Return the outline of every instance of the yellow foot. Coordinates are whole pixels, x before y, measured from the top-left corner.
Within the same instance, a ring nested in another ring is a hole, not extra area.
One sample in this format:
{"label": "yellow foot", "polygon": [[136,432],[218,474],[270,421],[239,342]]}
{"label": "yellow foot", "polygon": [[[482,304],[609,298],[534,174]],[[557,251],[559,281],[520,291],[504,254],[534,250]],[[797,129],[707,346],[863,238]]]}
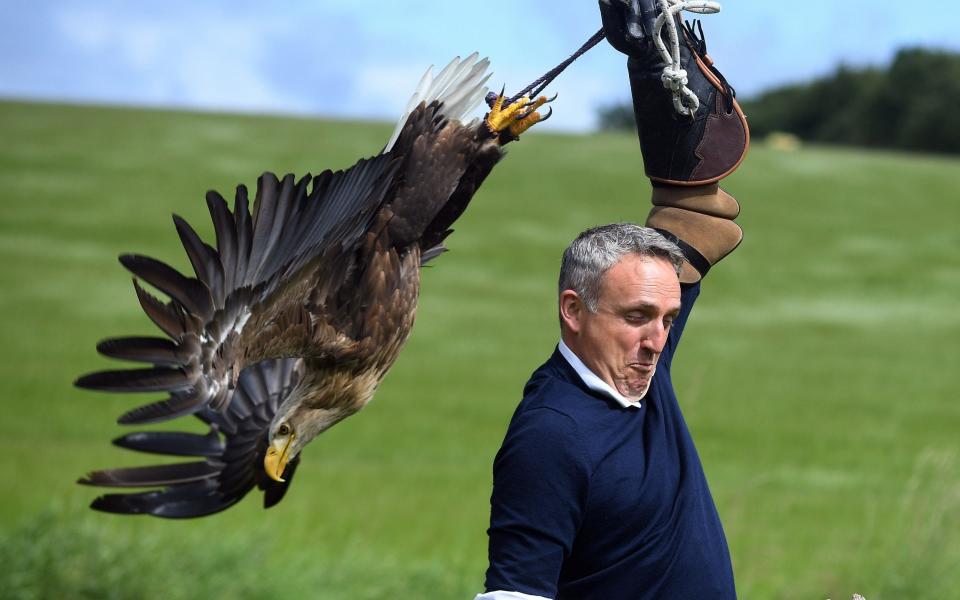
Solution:
{"label": "yellow foot", "polygon": [[549,98],[542,96],[532,101],[526,96],[504,107],[506,99],[502,91],[492,105],[490,111],[486,117],[485,122],[487,126],[494,135],[505,134],[508,140],[515,139],[535,124],[549,118],[552,113],[552,108],[548,110],[547,115],[541,115],[536,109],[552,101],[557,97]]}

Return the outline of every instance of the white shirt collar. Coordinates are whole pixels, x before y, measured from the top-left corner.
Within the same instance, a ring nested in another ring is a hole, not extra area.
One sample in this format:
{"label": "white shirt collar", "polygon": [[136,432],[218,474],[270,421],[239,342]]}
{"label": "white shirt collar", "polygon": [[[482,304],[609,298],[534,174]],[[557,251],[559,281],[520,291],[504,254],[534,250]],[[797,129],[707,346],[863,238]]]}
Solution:
{"label": "white shirt collar", "polygon": [[[643,405],[640,400],[631,400],[621,394],[614,388],[601,379],[587,367],[575,353],[560,339],[558,346],[559,351],[564,358],[576,372],[583,382],[589,389],[603,394],[609,397],[625,408],[639,408]],[[647,394],[645,389],[643,396]]]}

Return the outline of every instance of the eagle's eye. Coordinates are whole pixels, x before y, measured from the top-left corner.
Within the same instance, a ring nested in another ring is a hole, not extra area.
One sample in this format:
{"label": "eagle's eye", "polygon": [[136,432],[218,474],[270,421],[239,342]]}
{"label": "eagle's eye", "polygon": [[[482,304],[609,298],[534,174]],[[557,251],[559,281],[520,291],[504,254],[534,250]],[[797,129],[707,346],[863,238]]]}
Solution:
{"label": "eagle's eye", "polygon": [[289,435],[291,431],[289,426],[285,423],[279,426],[277,430],[277,435],[281,436],[285,436]]}

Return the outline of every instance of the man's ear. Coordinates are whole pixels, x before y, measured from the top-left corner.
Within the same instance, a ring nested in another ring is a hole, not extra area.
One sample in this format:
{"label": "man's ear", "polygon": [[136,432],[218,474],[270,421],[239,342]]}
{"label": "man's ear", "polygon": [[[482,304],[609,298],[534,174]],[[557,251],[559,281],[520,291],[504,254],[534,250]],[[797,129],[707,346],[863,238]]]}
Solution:
{"label": "man's ear", "polygon": [[568,330],[575,334],[579,333],[582,327],[582,323],[586,307],[575,291],[570,289],[562,291],[559,298],[559,305],[560,319]]}

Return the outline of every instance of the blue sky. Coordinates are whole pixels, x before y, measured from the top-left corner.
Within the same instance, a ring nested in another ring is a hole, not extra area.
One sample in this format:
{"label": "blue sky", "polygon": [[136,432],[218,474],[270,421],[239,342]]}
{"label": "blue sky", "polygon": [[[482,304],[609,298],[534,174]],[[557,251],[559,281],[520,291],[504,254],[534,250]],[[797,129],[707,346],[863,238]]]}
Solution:
{"label": "blue sky", "polygon": [[[491,58],[494,74],[490,84],[516,91],[571,53],[600,26],[595,1],[526,3],[435,0],[380,2],[289,1],[276,3],[236,1],[185,2],[180,0],[131,2],[115,0],[4,0],[0,5],[0,97],[26,98],[360,118],[395,120],[424,70],[475,50]],[[723,12],[703,18],[710,53],[743,97],[778,83],[802,80],[827,72],[841,62],[854,65],[887,63],[897,49],[908,44],[960,49],[959,8],[919,11],[913,3],[854,0],[813,0],[791,3],[762,0],[722,0]],[[549,89],[560,94],[550,126],[571,131],[592,128],[597,107],[629,98],[623,57],[603,43],[570,67]]]}

